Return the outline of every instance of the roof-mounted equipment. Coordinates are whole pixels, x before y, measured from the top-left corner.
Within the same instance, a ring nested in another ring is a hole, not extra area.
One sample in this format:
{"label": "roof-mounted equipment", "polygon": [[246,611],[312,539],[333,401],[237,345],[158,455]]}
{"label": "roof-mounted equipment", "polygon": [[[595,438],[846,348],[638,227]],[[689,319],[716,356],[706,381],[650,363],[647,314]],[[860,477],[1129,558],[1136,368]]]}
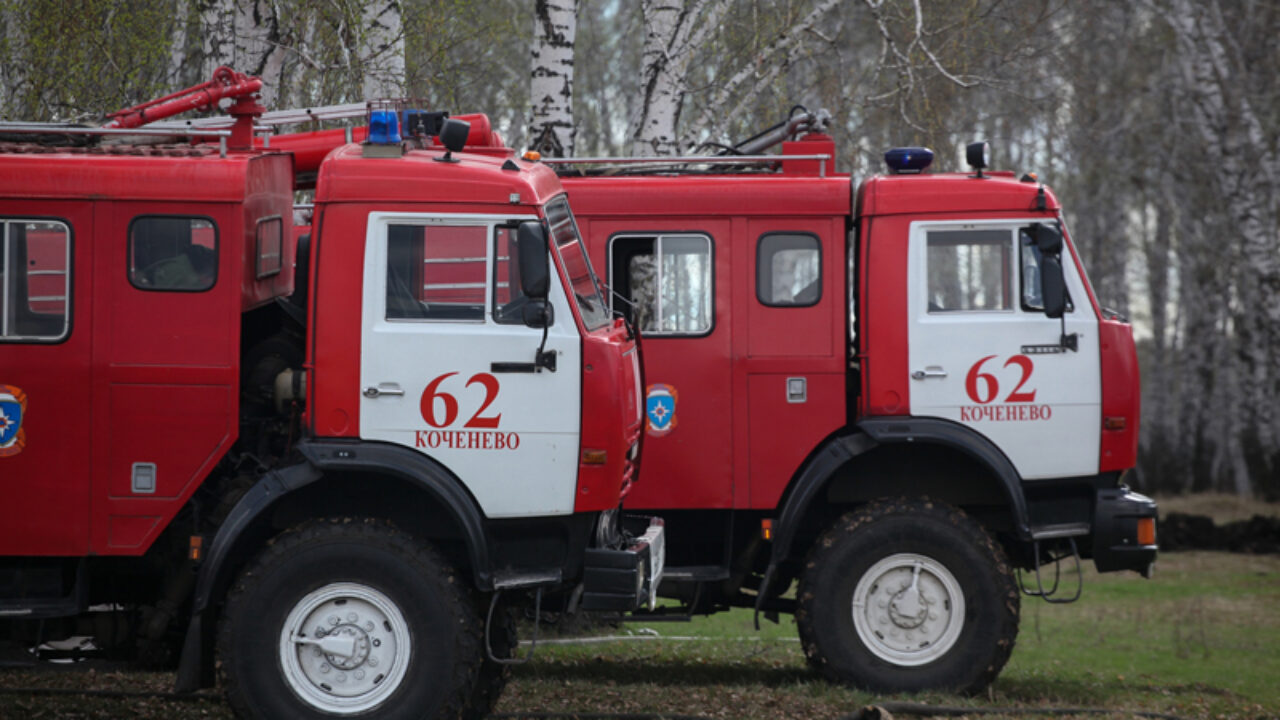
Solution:
{"label": "roof-mounted equipment", "polygon": [[935,154],[931,149],[920,147],[904,147],[902,148],[893,148],[885,152],[884,159],[890,170],[891,174],[920,174],[931,165]]}
{"label": "roof-mounted equipment", "polygon": [[832,121],[831,114],[825,109],[820,109],[815,112],[811,112],[801,105],[796,105],[792,109],[788,119],[728,148],[723,149],[721,154],[748,155],[756,155],[786,140],[799,138],[810,133],[825,133]]}
{"label": "roof-mounted equipment", "polygon": [[468,122],[452,118],[443,120],[443,125],[439,133],[439,139],[446,149],[446,153],[442,156],[434,159],[441,162],[458,162],[451,154],[456,151],[460,151],[464,148],[470,133],[470,126]]}
{"label": "roof-mounted equipment", "polygon": [[976,173],[975,177],[980,179],[984,177],[982,170],[990,166],[990,149],[989,142],[982,141],[969,144],[966,148],[966,157],[968,165],[975,169]]}

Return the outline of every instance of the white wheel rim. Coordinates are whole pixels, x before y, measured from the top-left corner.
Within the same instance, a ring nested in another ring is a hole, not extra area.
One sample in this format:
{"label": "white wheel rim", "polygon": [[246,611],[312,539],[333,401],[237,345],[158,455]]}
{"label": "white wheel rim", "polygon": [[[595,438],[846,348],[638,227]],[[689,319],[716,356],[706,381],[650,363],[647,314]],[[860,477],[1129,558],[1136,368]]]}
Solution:
{"label": "white wheel rim", "polygon": [[852,599],[852,615],[856,631],[864,646],[879,659],[900,666],[919,666],[937,660],[953,648],[963,628],[965,613],[964,597],[958,582],[947,568],[928,556],[900,552],[882,559],[865,572],[857,584]]}
{"label": "white wheel rim", "polygon": [[343,715],[362,713],[378,706],[399,688],[406,674],[412,650],[408,626],[399,608],[381,592],[362,584],[345,582],[329,584],[310,593],[297,602],[285,621],[279,637],[278,652],[284,678],[291,690],[308,705],[327,713]]}

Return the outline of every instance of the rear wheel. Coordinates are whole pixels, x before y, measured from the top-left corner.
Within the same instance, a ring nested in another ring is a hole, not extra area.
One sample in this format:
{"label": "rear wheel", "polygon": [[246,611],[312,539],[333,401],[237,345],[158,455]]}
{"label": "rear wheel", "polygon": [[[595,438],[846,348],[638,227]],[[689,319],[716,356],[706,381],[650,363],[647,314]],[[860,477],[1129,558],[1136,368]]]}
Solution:
{"label": "rear wheel", "polygon": [[238,716],[252,718],[325,718],[374,715],[380,718],[456,718],[473,691],[480,659],[480,625],[469,596],[452,570],[430,547],[389,526],[372,520],[319,520],[282,533],[245,571],[228,597],[220,629],[219,654],[228,699]]}
{"label": "rear wheel", "polygon": [[816,542],[809,555],[799,589],[797,623],[808,661],[830,679],[879,692],[910,692],[937,688],[976,693],[992,682],[1009,658],[1016,637],[1020,597],[1004,552],[985,530],[959,509],[928,500],[899,500],[874,502],[845,515]]}

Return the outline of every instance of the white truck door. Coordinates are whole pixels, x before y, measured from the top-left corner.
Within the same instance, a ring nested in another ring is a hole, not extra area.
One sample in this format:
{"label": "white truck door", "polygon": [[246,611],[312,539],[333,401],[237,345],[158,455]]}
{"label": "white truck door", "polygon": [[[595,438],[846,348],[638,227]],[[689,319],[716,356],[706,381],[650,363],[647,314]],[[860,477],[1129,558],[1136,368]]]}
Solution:
{"label": "white truck door", "polygon": [[959,422],[984,435],[1005,453],[1024,479],[1090,475],[1098,472],[1101,413],[1101,395],[1097,322],[1083,279],[1068,249],[1063,248],[1062,261],[1070,301],[1065,317],[1065,334],[1075,336],[1076,350],[1062,349],[1063,321],[1045,317],[1040,299],[1039,256],[1029,234],[1020,230],[1044,219],[978,222],[913,222],[908,261],[910,409],[912,416],[934,416]]}
{"label": "white truck door", "polygon": [[489,518],[569,514],[574,508],[579,447],[581,340],[557,274],[551,273],[550,301],[554,315],[545,346],[557,355],[557,371],[530,372],[543,330],[527,327],[521,319],[514,242],[516,222],[533,218],[372,213],[369,220],[365,256],[362,319],[360,434],[363,439],[398,443],[433,457],[461,479]]}

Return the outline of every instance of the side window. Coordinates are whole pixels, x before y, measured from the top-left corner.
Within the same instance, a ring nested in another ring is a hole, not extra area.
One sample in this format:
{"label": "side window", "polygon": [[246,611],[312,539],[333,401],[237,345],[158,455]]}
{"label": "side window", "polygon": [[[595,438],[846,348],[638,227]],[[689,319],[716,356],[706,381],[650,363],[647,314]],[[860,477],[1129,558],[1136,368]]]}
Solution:
{"label": "side window", "polygon": [[[1041,273],[1041,253],[1027,227],[1019,230],[1020,269],[1022,294],[1021,304],[1023,310],[1031,312],[1043,312],[1044,306],[1042,296]],[[1072,312],[1073,306],[1068,293],[1066,306],[1067,312]],[[1067,253],[1064,249],[1064,260]]]}
{"label": "side window", "polygon": [[129,281],[137,288],[149,291],[169,291],[200,292],[212,288],[216,281],[218,265],[218,240],[216,228],[211,219],[196,217],[142,216],[134,219],[129,226]]}
{"label": "side window", "polygon": [[71,235],[69,227],[62,222],[37,220],[0,220],[0,341],[15,341],[56,342],[67,337],[70,329],[71,249]]}
{"label": "side window", "polygon": [[810,234],[772,233],[760,237],[757,253],[757,298],[764,305],[779,307],[802,307],[815,305],[821,297],[821,250],[818,238]]}
{"label": "side window", "polygon": [[1012,311],[1012,278],[1011,233],[1007,230],[953,230],[927,232],[927,271],[928,311],[932,313],[965,311]]}
{"label": "side window", "polygon": [[527,298],[523,291],[519,270],[519,261],[517,247],[517,226],[496,226],[494,234],[494,255],[495,259],[493,275],[494,319],[497,323],[522,325],[524,321],[524,308],[527,304]]}
{"label": "side window", "polygon": [[643,332],[652,335],[699,335],[711,332],[713,319],[713,295],[711,239],[706,235],[674,234],[670,235],[621,236],[612,239],[610,247],[611,286],[620,298],[614,301],[614,309],[628,314]]}
{"label": "side window", "polygon": [[256,277],[260,279],[280,273],[282,268],[283,226],[282,218],[276,216],[259,220],[256,227]]}
{"label": "side window", "polygon": [[483,322],[485,309],[487,226],[430,226],[393,224],[388,227],[388,259],[386,293],[386,319]]}

